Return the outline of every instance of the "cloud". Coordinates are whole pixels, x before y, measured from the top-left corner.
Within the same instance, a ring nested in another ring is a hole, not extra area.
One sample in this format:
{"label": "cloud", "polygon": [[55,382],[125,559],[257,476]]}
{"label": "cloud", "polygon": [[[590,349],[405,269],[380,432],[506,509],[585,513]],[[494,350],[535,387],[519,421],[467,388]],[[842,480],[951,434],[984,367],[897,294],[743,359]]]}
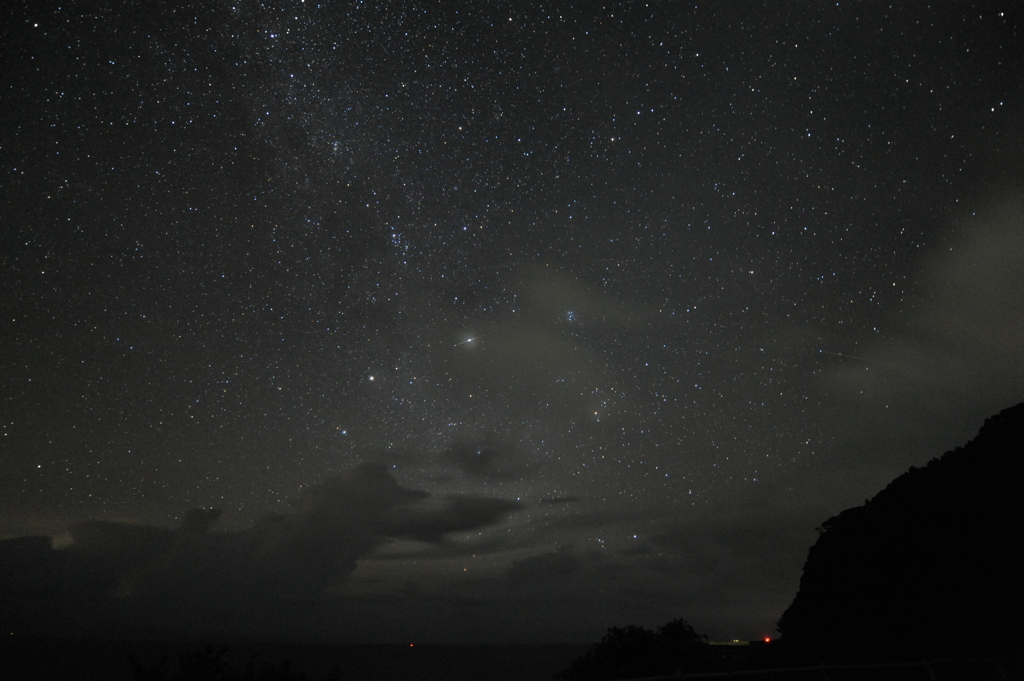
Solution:
{"label": "cloud", "polygon": [[583,500],[579,497],[575,496],[566,496],[562,497],[547,497],[540,499],[539,503],[542,504],[554,505],[559,504],[566,504],[577,503]]}
{"label": "cloud", "polygon": [[[814,528],[831,514],[819,504],[808,509],[806,499],[790,498],[787,508],[779,508],[777,490],[762,493],[752,487],[728,502],[665,513],[663,508],[634,509],[629,520],[604,503],[585,502],[563,506],[534,507],[534,519],[510,532],[494,532],[429,548],[414,546],[398,555],[375,553],[372,560],[364,561],[345,594],[370,600],[350,606],[370,613],[378,623],[445,634],[463,641],[496,641],[514,634],[531,641],[598,640],[607,627],[633,623],[653,627],[682,616],[702,632],[719,638],[771,636],[776,620],[796,593],[800,569],[815,536]],[[422,579],[422,589],[411,596],[400,589],[409,578]]]}
{"label": "cloud", "polygon": [[198,509],[187,512],[178,530],[104,521],[88,521],[69,528],[72,545],[54,551],[48,538],[26,538],[0,542],[0,596],[24,607],[9,609],[7,626],[47,633],[57,614],[76,609],[92,621],[108,620],[125,629],[146,626],[195,631],[243,619],[248,627],[278,614],[326,602],[330,591],[350,578],[358,560],[392,538],[408,538],[441,544],[448,533],[468,531],[494,524],[521,505],[513,500],[456,496],[430,501],[428,493],[401,487],[384,466],[368,464],[301,491],[292,513],[268,516],[249,529],[224,533],[212,529],[221,512]]}
{"label": "cloud", "polygon": [[594,414],[604,398],[596,396],[595,390],[604,390],[624,379],[616,365],[601,348],[652,323],[655,317],[642,301],[628,301],[574,275],[549,268],[527,270],[513,289],[517,298],[516,308],[472,332],[482,340],[479,344],[461,344],[450,347],[445,369],[460,388],[471,394],[506,395],[517,398],[509,401],[528,405],[532,414],[538,404],[545,405],[545,414],[552,419],[576,418]]}
{"label": "cloud", "polygon": [[467,531],[494,524],[503,516],[522,507],[521,502],[509,500],[467,496],[447,497],[440,508],[430,510],[408,509],[396,515],[394,524],[385,527],[390,535],[430,542],[440,542],[443,534]]}
{"label": "cloud", "polygon": [[[835,366],[823,374],[826,393],[841,400],[842,408],[829,428],[838,435],[847,462],[842,475],[858,470],[874,472],[858,497],[886,482],[911,464],[918,464],[968,440],[987,416],[1024,399],[1024,192],[994,200],[963,223],[961,231],[923,261],[923,294],[914,313],[904,320],[903,330],[891,338],[862,343],[853,356],[837,359]],[[865,466],[866,456],[882,466]]]}
{"label": "cloud", "polygon": [[489,434],[479,440],[459,440],[452,442],[441,457],[442,461],[455,465],[459,470],[476,478],[508,480],[520,477],[514,469],[512,449],[504,444],[493,434]]}
{"label": "cloud", "polygon": [[921,393],[922,389],[997,392],[1019,387],[1024,379],[1024,195],[998,201],[980,216],[971,219],[965,231],[943,251],[932,256],[925,264],[925,297],[920,309],[910,321],[909,330],[898,338],[875,345],[859,353],[865,363],[835,370],[831,379],[850,390],[869,390],[887,396],[905,392]]}
{"label": "cloud", "polygon": [[638,306],[627,306],[604,294],[595,287],[585,284],[576,276],[544,268],[532,271],[523,283],[526,298],[525,305],[534,316],[551,321],[559,320],[567,323],[592,324],[611,324],[627,326],[638,323],[641,318]]}
{"label": "cloud", "polygon": [[569,545],[552,552],[533,555],[514,561],[506,573],[505,578],[509,584],[521,588],[525,587],[535,591],[542,585],[550,585],[578,578],[584,571],[584,561]]}

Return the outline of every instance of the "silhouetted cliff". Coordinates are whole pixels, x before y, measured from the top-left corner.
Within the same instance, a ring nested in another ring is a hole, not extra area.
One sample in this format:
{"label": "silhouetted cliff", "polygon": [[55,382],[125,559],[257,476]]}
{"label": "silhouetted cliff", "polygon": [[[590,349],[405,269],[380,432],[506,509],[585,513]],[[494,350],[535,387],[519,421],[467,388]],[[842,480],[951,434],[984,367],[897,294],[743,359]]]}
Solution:
{"label": "silhouetted cliff", "polygon": [[1024,549],[1021,545],[1024,501],[1024,403],[988,419],[975,439],[920,468],[912,467],[864,505],[846,510],[822,524],[819,538],[809,552],[798,593],[777,626],[788,644],[822,647],[876,647],[942,651],[949,654],[989,649],[1021,648],[1024,637]]}

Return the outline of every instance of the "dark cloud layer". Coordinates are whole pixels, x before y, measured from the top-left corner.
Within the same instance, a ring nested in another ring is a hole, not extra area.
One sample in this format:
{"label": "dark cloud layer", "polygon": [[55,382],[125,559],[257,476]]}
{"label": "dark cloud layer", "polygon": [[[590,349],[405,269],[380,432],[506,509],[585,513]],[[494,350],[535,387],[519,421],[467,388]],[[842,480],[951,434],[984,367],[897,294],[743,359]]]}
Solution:
{"label": "dark cloud layer", "polygon": [[442,456],[443,461],[452,464],[465,473],[478,478],[509,479],[522,475],[525,471],[516,471],[514,467],[516,463],[510,447],[492,434],[490,434],[478,440],[459,440],[450,444]]}
{"label": "dark cloud layer", "polygon": [[[267,516],[249,530],[219,531],[213,528],[220,511],[197,509],[187,512],[179,529],[171,529],[104,521],[88,521],[69,527],[71,545],[54,551],[48,538],[32,537],[0,542],[0,591],[8,605],[6,627],[24,633],[90,633],[78,628],[93,617],[111,629],[104,633],[128,633],[138,627],[167,632],[216,633],[217,627],[239,627],[251,634],[246,621],[266,622],[267,614],[295,608],[323,608],[330,600],[330,593],[347,583],[358,561],[384,542],[401,537],[440,543],[447,534],[488,527],[522,506],[517,502],[490,498],[450,497],[428,506],[428,493],[400,487],[384,467],[367,464],[302,491],[292,513]],[[78,614],[63,627],[57,625],[59,614],[72,611]]]}

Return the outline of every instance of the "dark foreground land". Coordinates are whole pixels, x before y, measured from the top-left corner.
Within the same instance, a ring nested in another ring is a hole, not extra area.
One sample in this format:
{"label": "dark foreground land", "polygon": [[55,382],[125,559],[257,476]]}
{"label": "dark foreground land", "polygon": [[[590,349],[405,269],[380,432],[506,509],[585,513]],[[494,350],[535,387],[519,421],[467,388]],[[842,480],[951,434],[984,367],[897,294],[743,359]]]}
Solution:
{"label": "dark foreground land", "polygon": [[[289,660],[288,677],[269,675],[261,678],[322,680],[335,677],[347,681],[549,681],[589,648],[582,644],[439,645],[367,645],[231,643],[217,645],[195,642],[123,641],[16,637],[0,638],[0,680],[5,681],[33,681],[44,679],[75,681],[152,681],[175,678],[179,657],[211,652],[237,672],[250,667],[258,673],[264,665],[280,671],[282,662]],[[774,646],[757,649],[725,650],[685,677],[699,681],[1024,681],[1024,661],[1018,656],[997,655],[945,657],[915,653],[824,650],[795,653]],[[157,676],[146,674],[158,669]],[[332,670],[341,674],[331,677]]]}
{"label": "dark foreground land", "polygon": [[695,681],[716,681],[720,679],[734,681],[1006,681],[1024,679],[1024,660],[1013,652],[995,651],[974,652],[951,650],[848,649],[836,648],[797,649],[778,644],[748,649],[721,650],[718,659],[708,659],[704,668],[688,676]]}
{"label": "dark foreground land", "polygon": [[[303,674],[311,681],[325,679],[334,667],[340,670],[343,681],[546,681],[586,650],[587,646],[572,644],[446,645],[358,645],[235,643],[214,644],[215,652],[228,648],[223,660],[238,669],[244,669],[255,656],[256,670],[264,663],[279,667],[283,660],[291,660],[289,670],[298,677]],[[126,681],[134,679],[131,656],[151,670],[166,656],[165,677],[170,678],[180,656],[203,652],[208,644],[195,642],[103,641],[76,639],[47,639],[10,636],[0,639],[0,678],[4,681],[34,681],[45,679],[76,681]]]}
{"label": "dark foreground land", "polygon": [[697,673],[690,676],[693,681],[716,681],[723,678],[732,681],[998,681],[1008,681],[1022,678],[1020,661],[1006,658],[940,658],[936,659],[924,659],[908,662],[862,663],[839,665],[818,665],[760,670],[741,670],[733,672]]}

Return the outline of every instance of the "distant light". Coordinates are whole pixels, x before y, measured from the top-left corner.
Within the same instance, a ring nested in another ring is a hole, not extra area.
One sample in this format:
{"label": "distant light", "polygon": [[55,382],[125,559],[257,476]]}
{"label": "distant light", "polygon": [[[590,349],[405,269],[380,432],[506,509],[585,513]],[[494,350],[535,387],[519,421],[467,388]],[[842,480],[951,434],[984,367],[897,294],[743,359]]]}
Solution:
{"label": "distant light", "polygon": [[764,640],[765,643],[769,643],[771,639],[769,638],[771,637],[765,637]]}
{"label": "distant light", "polygon": [[414,644],[410,643],[409,646],[410,647],[414,647]]}

